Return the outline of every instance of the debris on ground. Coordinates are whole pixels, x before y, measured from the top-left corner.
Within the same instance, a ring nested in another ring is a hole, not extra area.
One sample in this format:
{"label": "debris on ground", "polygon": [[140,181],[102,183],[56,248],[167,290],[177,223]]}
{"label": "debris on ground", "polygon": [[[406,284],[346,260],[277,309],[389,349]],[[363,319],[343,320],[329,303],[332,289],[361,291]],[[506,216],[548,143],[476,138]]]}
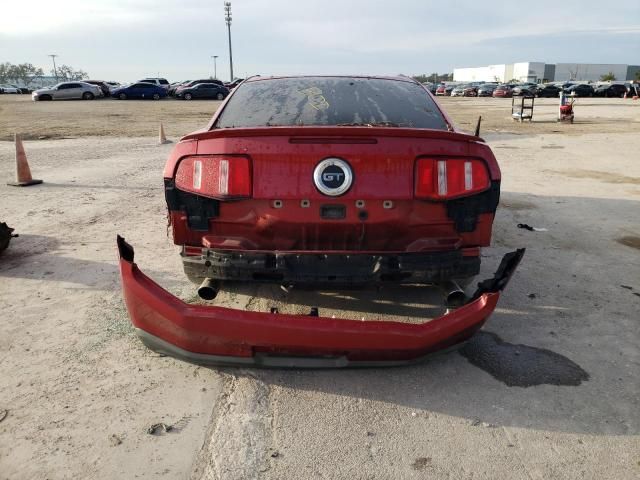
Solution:
{"label": "debris on ground", "polygon": [[161,435],[165,433],[169,432],[173,430],[173,426],[165,424],[166,423],[158,423],[153,425],[147,429],[147,433],[151,435]]}
{"label": "debris on ground", "polygon": [[117,446],[121,444],[122,444],[122,440],[115,434],[111,434],[109,438],[109,441],[112,446]]}
{"label": "debris on ground", "polygon": [[525,223],[520,223],[516,225],[518,228],[525,229],[529,231],[533,231],[542,232],[549,231],[545,228],[541,228],[533,227]]}
{"label": "debris on ground", "polygon": [[417,457],[411,465],[414,470],[420,471],[424,470],[428,467],[429,467],[432,461],[432,457]]}
{"label": "debris on ground", "polygon": [[0,410],[0,422],[1,422],[6,418],[8,414],[8,410],[4,409],[2,410]]}

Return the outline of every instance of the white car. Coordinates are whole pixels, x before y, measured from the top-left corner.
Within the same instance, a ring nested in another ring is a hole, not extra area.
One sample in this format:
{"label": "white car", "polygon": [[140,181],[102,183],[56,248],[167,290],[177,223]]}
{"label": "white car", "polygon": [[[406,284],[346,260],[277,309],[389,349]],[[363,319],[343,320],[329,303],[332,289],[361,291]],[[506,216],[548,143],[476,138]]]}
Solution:
{"label": "white car", "polygon": [[7,84],[0,84],[0,89],[2,93],[9,94],[20,94],[21,92],[17,87]]}
{"label": "white car", "polygon": [[105,82],[108,86],[110,91],[111,92],[117,88],[118,88],[122,85],[118,82],[112,81],[107,81]]}
{"label": "white car", "polygon": [[156,77],[152,78],[145,78],[133,83],[150,83],[154,84],[163,88],[165,88],[165,90],[169,90],[170,85],[168,81],[164,78]]}
{"label": "white car", "polygon": [[94,85],[79,81],[75,81],[73,82],[63,82],[56,85],[54,87],[39,89],[32,92],[32,101],[43,101],[65,99],[75,99],[92,100],[103,95],[99,86]]}

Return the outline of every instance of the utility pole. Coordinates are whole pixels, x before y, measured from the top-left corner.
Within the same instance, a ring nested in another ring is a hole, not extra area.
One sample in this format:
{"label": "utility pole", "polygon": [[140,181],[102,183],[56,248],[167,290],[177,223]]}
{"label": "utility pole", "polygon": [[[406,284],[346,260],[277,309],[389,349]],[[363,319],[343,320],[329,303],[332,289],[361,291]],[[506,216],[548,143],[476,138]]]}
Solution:
{"label": "utility pole", "polygon": [[210,57],[213,58],[214,62],[214,79],[217,79],[217,67],[216,60],[218,57],[218,55],[214,55]]}
{"label": "utility pole", "polygon": [[231,35],[230,31],[232,18],[231,11],[231,2],[224,2],[225,18],[226,24],[228,28],[228,39],[229,51],[230,73],[230,82],[233,82],[234,78],[233,71],[232,48],[231,39]]}
{"label": "utility pole", "polygon": [[58,82],[58,76],[55,61],[55,57],[59,56],[56,54],[50,54],[47,56],[50,56],[52,58],[54,71],[54,75],[56,79],[56,82]]}

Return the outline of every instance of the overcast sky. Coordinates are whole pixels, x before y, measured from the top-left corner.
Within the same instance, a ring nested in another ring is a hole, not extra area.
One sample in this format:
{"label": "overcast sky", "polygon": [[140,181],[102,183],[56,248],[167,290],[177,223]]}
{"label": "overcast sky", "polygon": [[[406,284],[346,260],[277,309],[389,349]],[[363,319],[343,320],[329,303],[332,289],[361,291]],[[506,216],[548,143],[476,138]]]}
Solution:
{"label": "overcast sky", "polygon": [[[640,64],[640,0],[608,3],[601,0],[512,2],[460,1],[455,3],[418,0],[232,0],[233,19],[232,34],[235,76],[306,73],[413,74],[451,71],[455,67],[484,65],[524,61]],[[173,81],[213,75],[213,55],[218,55],[218,76],[226,80],[229,76],[228,47],[222,0],[67,0],[63,2],[3,0],[0,10],[0,62],[29,62],[50,70],[51,60],[46,54],[58,54],[57,62],[83,69],[96,79],[131,81],[147,76],[163,76]]]}

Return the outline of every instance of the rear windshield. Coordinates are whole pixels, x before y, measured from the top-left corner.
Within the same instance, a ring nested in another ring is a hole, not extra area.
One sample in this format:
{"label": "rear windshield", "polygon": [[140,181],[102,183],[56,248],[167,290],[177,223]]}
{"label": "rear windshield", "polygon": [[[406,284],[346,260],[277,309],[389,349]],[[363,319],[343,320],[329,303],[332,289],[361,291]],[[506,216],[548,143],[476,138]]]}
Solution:
{"label": "rear windshield", "polygon": [[307,125],[334,126],[346,125],[365,126],[392,126],[446,130],[447,124],[431,97],[420,85],[406,81],[366,78],[321,77],[271,79],[247,82],[238,87],[216,122],[215,128],[274,126],[303,126]]}

